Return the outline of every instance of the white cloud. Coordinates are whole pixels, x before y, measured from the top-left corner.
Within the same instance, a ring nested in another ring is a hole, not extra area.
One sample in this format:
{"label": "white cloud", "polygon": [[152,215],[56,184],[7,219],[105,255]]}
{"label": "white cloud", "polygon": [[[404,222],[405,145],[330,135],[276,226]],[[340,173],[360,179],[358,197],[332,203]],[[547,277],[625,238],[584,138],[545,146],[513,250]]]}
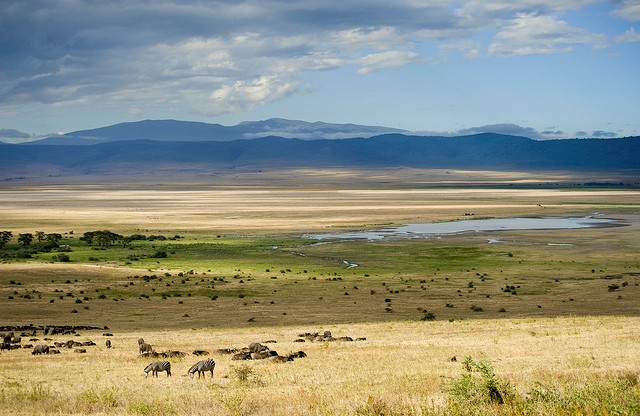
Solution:
{"label": "white cloud", "polygon": [[572,51],[575,46],[581,44],[590,44],[594,46],[602,45],[606,40],[603,36],[590,33],[585,30],[572,26],[566,22],[550,15],[524,14],[518,14],[499,31],[489,49],[489,54],[500,56],[510,56],[539,54],[566,53]]}
{"label": "white cloud", "polygon": [[201,107],[198,110],[204,113],[213,115],[248,110],[258,105],[279,100],[294,93],[298,88],[299,83],[295,80],[291,79],[284,79],[273,76],[263,76],[250,81],[237,81],[231,85],[223,85],[210,94],[211,101],[206,103],[201,103]]}
{"label": "white cloud", "polygon": [[370,49],[381,50],[398,46],[407,42],[405,36],[401,35],[396,28],[390,27],[380,27],[378,28],[353,28],[336,32],[330,35],[330,41],[339,47],[343,48],[360,50],[365,49]]}
{"label": "white cloud", "polygon": [[636,0],[622,0],[618,6],[612,13],[616,17],[631,21],[640,21],[640,3]]}
{"label": "white cloud", "polygon": [[407,65],[407,64],[418,61],[422,56],[414,52],[406,51],[385,51],[385,52],[369,54],[360,58],[358,62],[362,67],[358,70],[359,75],[380,70],[385,69]]}
{"label": "white cloud", "polygon": [[476,22],[497,19],[508,19],[518,14],[527,13],[552,14],[563,13],[570,10],[577,10],[600,0],[491,0],[468,0],[463,2],[461,7],[456,10],[456,14],[460,17],[468,21]]}
{"label": "white cloud", "polygon": [[637,32],[634,27],[630,28],[621,35],[617,37],[616,36],[616,41],[619,42],[640,42],[640,32]]}
{"label": "white cloud", "polygon": [[[307,73],[357,65],[361,75],[418,62],[432,62],[431,52],[439,58],[458,53],[467,58],[487,55],[487,33],[498,32],[489,48],[489,55],[502,56],[569,52],[581,44],[602,45],[603,37],[571,25],[562,19],[564,13],[582,8],[596,0],[432,0],[370,0],[295,2],[289,0],[195,1],[130,2],[125,0],[102,2],[58,0],[41,1],[5,0],[0,5],[0,61],[13,63],[0,66],[0,107],[39,103],[74,106],[115,107],[145,110],[145,114],[153,113],[150,107],[189,107],[208,114],[239,111],[304,92],[300,82]],[[615,13],[633,19],[636,2],[623,1]],[[625,42],[636,38],[638,33],[626,31]]]}

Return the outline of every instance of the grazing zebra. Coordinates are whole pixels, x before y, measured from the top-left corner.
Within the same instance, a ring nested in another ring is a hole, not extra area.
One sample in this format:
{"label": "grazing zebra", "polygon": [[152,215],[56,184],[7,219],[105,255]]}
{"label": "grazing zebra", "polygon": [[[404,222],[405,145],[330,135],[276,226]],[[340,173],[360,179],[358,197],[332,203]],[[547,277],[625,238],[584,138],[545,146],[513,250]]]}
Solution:
{"label": "grazing zebra", "polygon": [[151,345],[143,342],[143,343],[139,345],[139,348],[140,354],[147,352],[153,352],[153,349]]}
{"label": "grazing zebra", "polygon": [[158,372],[166,371],[168,377],[171,376],[171,363],[167,361],[160,361],[149,364],[143,371],[146,378],[149,372],[151,372],[153,376],[158,377]]}
{"label": "grazing zebra", "polygon": [[213,359],[207,359],[198,362],[189,369],[188,373],[192,379],[195,373],[198,372],[198,378],[202,377],[206,378],[206,371],[211,371],[211,378],[213,378],[213,372],[215,367],[215,363]]}

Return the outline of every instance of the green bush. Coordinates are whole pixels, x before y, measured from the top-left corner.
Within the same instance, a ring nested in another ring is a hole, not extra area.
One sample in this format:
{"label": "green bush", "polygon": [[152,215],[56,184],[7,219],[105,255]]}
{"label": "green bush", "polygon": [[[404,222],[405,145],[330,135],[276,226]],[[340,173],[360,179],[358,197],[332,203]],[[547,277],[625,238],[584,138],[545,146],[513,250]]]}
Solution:
{"label": "green bush", "polygon": [[496,377],[491,364],[487,361],[475,361],[468,355],[463,362],[464,373],[459,378],[452,381],[446,388],[446,392],[450,394],[454,402],[464,402],[472,406],[491,404],[503,404],[514,396],[513,390],[509,383],[501,381]]}
{"label": "green bush", "polygon": [[424,314],[422,318],[420,319],[423,321],[433,321],[436,319],[436,315],[432,312],[424,311]]}
{"label": "green bush", "polygon": [[255,370],[250,366],[245,364],[238,366],[232,366],[231,369],[233,379],[239,383],[243,385],[254,384],[261,385],[261,380],[259,376]]}
{"label": "green bush", "polygon": [[66,254],[64,253],[60,253],[52,256],[52,260],[56,262],[68,262],[70,261],[70,257]]}

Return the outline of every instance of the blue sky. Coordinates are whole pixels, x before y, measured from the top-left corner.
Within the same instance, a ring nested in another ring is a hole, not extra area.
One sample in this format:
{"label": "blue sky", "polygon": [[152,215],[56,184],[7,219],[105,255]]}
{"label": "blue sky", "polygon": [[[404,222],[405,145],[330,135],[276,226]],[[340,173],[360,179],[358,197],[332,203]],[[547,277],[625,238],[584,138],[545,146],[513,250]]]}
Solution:
{"label": "blue sky", "polygon": [[493,131],[539,138],[640,136],[640,0],[316,0],[312,2],[285,0],[214,1],[174,0],[144,1],[6,0],[0,3],[0,140],[16,142],[57,132],[66,132],[143,119],[178,119],[233,125],[243,121],[276,118],[386,126],[429,134],[459,134]]}

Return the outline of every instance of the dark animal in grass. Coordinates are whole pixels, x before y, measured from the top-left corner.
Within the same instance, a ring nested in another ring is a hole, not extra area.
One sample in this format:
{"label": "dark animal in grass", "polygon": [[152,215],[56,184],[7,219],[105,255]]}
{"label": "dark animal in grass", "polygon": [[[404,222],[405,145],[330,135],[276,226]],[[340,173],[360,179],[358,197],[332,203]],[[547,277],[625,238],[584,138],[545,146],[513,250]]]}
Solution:
{"label": "dark animal in grass", "polygon": [[111,348],[112,345],[111,340],[106,340],[105,344],[106,348]]}
{"label": "dark animal in grass", "polygon": [[248,348],[250,353],[257,353],[262,351],[269,350],[269,348],[259,343],[251,343]]}
{"label": "dark animal in grass", "polygon": [[248,360],[252,359],[251,357],[251,353],[248,351],[244,351],[236,353],[232,356],[232,360]]}
{"label": "dark animal in grass", "polygon": [[32,355],[46,354],[49,354],[50,347],[47,345],[42,344],[40,345],[36,345],[33,350],[32,353]]}
{"label": "dark animal in grass", "polygon": [[144,342],[141,344],[139,344],[139,350],[140,354],[153,352],[153,349],[151,345]]}
{"label": "dark animal in grass", "polygon": [[266,349],[268,350],[265,350],[253,353],[250,354],[251,359],[256,360],[265,359],[271,357],[278,356],[278,352],[271,350]]}

